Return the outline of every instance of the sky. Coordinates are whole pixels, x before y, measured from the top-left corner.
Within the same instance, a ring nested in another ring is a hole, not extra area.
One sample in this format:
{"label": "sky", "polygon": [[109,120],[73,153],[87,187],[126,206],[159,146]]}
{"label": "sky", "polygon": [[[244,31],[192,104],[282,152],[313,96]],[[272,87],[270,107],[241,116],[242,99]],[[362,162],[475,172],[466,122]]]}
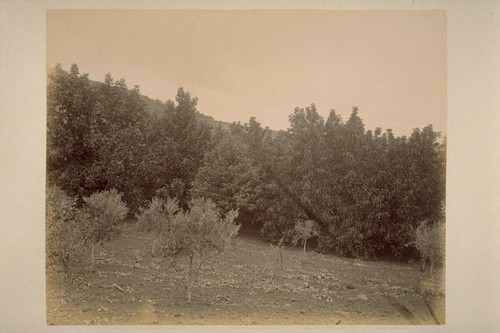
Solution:
{"label": "sky", "polygon": [[289,128],[288,117],[296,107],[307,107],[313,102],[325,120],[332,108],[347,120],[354,106],[359,107],[359,115],[365,123],[365,129],[390,128],[397,135],[410,135],[412,130],[432,124],[435,130],[446,134],[446,116],[447,110],[446,15],[444,11],[345,11],[323,10],[48,10],[47,15],[47,66],[51,67],[60,62],[66,71],[73,62],[93,80],[103,81],[105,74],[109,72],[115,79],[124,78],[129,86],[139,85],[143,95],[164,101],[174,98],[178,88],[182,87],[199,98],[197,110],[218,120],[247,122],[252,115],[264,126],[277,130]]}

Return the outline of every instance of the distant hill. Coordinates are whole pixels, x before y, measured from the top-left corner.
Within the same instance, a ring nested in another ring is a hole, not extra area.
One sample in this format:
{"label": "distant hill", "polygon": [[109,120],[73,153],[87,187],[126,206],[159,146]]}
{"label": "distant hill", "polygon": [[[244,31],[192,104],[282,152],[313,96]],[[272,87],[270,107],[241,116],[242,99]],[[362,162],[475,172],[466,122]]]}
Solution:
{"label": "distant hill", "polygon": [[[152,114],[159,116],[163,114],[165,108],[164,103],[158,100],[154,100],[144,95],[141,95],[141,100],[144,102],[146,110]],[[205,115],[197,111],[196,110],[196,114],[199,120],[213,127],[221,126],[223,128],[229,128],[230,123],[222,121],[215,120],[213,117]]]}
{"label": "distant hill", "polygon": [[[152,114],[159,116],[163,114],[165,107],[163,102],[159,100],[154,100],[145,95],[141,95],[141,99],[145,105],[145,109]],[[217,120],[210,116],[202,114],[198,111],[196,111],[197,116],[199,120],[215,128],[219,126],[227,130],[232,123]],[[47,66],[46,69],[47,77],[51,74],[54,69],[53,67]],[[96,86],[104,83],[99,81],[89,80],[91,85]],[[278,131],[270,130],[273,135]]]}
{"label": "distant hill", "polygon": [[[164,113],[165,107],[164,103],[159,100],[154,100],[146,96],[141,94],[141,99],[145,105],[145,109],[150,113],[154,115],[160,116]],[[226,129],[230,127],[230,123],[222,121],[215,120],[213,117],[205,115],[197,111],[196,112],[197,116],[199,120],[215,128],[219,126]],[[89,80],[91,85],[97,86],[105,83],[99,81]]]}

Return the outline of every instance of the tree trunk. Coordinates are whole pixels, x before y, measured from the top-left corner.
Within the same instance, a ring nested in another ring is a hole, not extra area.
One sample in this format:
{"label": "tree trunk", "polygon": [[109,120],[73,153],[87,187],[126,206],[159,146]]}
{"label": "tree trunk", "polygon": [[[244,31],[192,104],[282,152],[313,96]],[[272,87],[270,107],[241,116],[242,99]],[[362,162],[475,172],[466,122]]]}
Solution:
{"label": "tree trunk", "polygon": [[283,269],[283,259],[282,250],[283,248],[280,244],[279,246],[280,262],[280,266],[282,271]]}
{"label": "tree trunk", "polygon": [[152,252],[152,256],[155,257],[156,257],[155,248],[156,242],[157,244],[157,240],[156,237],[153,241],[151,252]]}
{"label": "tree trunk", "polygon": [[95,271],[95,244],[93,243],[91,243],[91,251],[90,255],[91,259],[90,266],[90,271],[93,272]]}
{"label": "tree trunk", "polygon": [[188,272],[186,280],[186,299],[188,304],[192,303],[191,302],[192,293],[193,275],[193,257],[191,254],[190,258]]}
{"label": "tree trunk", "polygon": [[188,304],[191,304],[191,299],[192,295],[191,286],[189,282],[188,285],[186,287],[186,299]]}

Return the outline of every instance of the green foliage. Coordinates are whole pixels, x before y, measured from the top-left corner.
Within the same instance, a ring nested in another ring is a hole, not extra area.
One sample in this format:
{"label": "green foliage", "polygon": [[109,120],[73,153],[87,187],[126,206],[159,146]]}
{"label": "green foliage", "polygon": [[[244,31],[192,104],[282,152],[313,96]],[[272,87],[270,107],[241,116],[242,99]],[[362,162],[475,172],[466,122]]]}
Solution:
{"label": "green foliage", "polygon": [[84,244],[84,238],[78,218],[75,201],[56,186],[51,185],[47,187],[46,196],[46,264],[47,270],[53,270],[60,271],[66,274],[70,274],[77,271],[82,267],[85,249]]}
{"label": "green foliage", "polygon": [[116,225],[125,218],[129,210],[121,199],[123,194],[117,192],[114,188],[113,190],[97,192],[88,197],[83,198],[85,206],[82,210],[85,223],[85,238],[86,242],[92,244],[105,241],[108,241],[119,234],[119,230]]}

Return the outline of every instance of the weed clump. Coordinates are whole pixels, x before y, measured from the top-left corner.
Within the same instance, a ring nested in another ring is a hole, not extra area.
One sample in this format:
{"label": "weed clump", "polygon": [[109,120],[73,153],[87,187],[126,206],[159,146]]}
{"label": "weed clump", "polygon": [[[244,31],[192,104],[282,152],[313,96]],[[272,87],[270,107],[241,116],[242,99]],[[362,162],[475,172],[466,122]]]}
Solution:
{"label": "weed clump", "polygon": [[415,231],[415,246],[420,253],[421,261],[421,270],[424,271],[426,262],[429,262],[431,275],[433,277],[433,269],[436,265],[444,262],[445,250],[444,221],[440,220],[432,224],[430,224],[426,221],[421,222]]}

